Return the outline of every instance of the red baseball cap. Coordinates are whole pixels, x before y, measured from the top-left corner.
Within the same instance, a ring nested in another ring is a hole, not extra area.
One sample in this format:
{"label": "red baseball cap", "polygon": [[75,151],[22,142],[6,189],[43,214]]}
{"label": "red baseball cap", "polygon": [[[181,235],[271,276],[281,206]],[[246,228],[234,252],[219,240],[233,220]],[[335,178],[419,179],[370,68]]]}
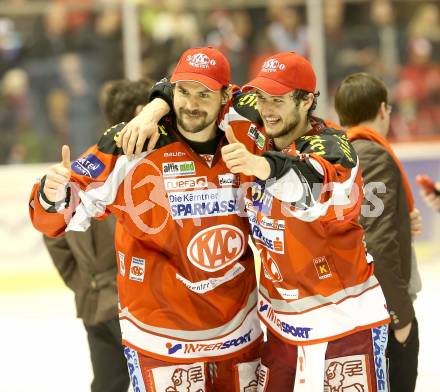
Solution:
{"label": "red baseball cap", "polygon": [[311,93],[315,92],[316,84],[316,76],[312,66],[308,60],[301,56],[293,52],[281,52],[266,59],[256,77],[241,88],[245,92],[255,88],[263,91],[268,94],[277,96],[286,94],[291,91],[298,89],[304,90]]}
{"label": "red baseball cap", "polygon": [[192,48],[185,51],[182,55],[172,75],[171,80],[172,84],[179,81],[195,81],[200,83],[212,91],[217,91],[223,86],[228,86],[230,82],[230,66],[228,61],[224,55],[217,49],[210,47],[203,47],[199,48]]}

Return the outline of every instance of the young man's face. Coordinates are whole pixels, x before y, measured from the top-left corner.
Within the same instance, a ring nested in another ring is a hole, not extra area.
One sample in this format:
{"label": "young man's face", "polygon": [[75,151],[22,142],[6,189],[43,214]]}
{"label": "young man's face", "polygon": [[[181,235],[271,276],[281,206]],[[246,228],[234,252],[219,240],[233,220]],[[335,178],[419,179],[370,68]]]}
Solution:
{"label": "young man's face", "polygon": [[260,90],[256,90],[257,102],[257,109],[259,112],[264,124],[266,133],[272,139],[282,137],[290,133],[297,127],[301,120],[300,110],[298,105],[292,97],[292,92],[279,96],[271,96]]}
{"label": "young man's face", "polygon": [[181,82],[176,82],[174,90],[174,108],[178,125],[185,131],[191,133],[197,133],[204,130],[217,120],[218,115],[221,108],[221,91],[212,91],[208,89],[200,83],[191,81],[183,81]]}

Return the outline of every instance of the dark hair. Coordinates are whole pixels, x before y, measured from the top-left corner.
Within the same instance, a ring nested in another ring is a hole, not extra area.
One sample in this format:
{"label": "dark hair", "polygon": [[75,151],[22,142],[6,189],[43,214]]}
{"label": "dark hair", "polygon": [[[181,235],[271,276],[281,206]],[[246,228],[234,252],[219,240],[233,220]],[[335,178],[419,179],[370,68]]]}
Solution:
{"label": "dark hair", "polygon": [[363,122],[373,120],[377,115],[382,102],[388,103],[388,95],[386,87],[382,81],[372,75],[365,73],[355,73],[345,78],[337,88],[335,98],[335,108],[340,120],[340,124],[344,126],[353,126]]}
{"label": "dark hair", "polygon": [[[304,90],[300,89],[295,89],[292,93],[291,97],[292,97],[294,101],[298,104],[300,101],[305,100],[310,93]],[[314,97],[313,102],[311,106],[308,111],[307,116],[308,119],[312,118],[312,114],[315,109],[316,109],[317,103],[317,99],[320,94],[319,92],[315,92],[317,93],[313,93]]]}
{"label": "dark hair", "polygon": [[138,105],[144,105],[148,103],[150,90],[152,86],[152,83],[146,80],[133,81],[125,80],[115,80],[107,82],[103,87],[101,94],[101,105],[107,121],[110,126],[121,122],[129,122],[135,115],[135,110]]}

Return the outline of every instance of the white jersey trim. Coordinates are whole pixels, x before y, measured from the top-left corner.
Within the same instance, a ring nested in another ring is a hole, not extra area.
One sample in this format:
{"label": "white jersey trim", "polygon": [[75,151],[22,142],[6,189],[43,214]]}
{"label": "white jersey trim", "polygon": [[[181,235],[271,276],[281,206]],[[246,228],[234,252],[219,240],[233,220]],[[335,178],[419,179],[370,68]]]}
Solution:
{"label": "white jersey trim", "polygon": [[349,297],[337,304],[332,304],[320,307],[308,312],[297,314],[285,314],[276,312],[273,308],[270,301],[266,299],[263,295],[259,295],[259,300],[258,313],[263,322],[282,338],[292,342],[292,344],[309,344],[324,340],[331,340],[337,338],[342,335],[367,327],[379,322],[386,323],[389,317],[386,307],[386,303],[380,286],[376,286],[357,297]]}
{"label": "white jersey trim", "polygon": [[[140,328],[127,318],[121,318],[120,323],[123,340],[137,348],[164,357],[168,357],[180,360],[194,359],[210,357],[218,357],[232,354],[245,348],[261,338],[262,332],[259,319],[256,315],[256,309],[253,307],[238,327],[219,337],[221,330],[216,336],[214,335],[209,339],[203,339],[203,331],[180,331],[179,335],[185,336],[185,339],[173,338],[162,336],[156,334]],[[230,329],[228,324],[226,324],[222,333]]]}

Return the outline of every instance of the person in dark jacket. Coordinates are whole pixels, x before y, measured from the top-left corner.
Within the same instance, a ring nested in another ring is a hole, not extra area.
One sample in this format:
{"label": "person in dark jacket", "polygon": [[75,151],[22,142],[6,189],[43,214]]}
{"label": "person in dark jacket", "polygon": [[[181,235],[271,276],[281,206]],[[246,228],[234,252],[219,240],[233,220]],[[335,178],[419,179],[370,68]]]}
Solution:
{"label": "person in dark jacket", "polygon": [[[121,333],[118,317],[118,298],[116,281],[117,265],[115,258],[114,238],[115,220],[111,216],[102,221],[93,220],[88,231],[84,232],[68,232],[63,236],[56,238],[44,237],[44,241],[58,271],[66,285],[74,291],[77,313],[77,317],[82,318],[87,334],[94,376],[91,386],[91,392],[127,392],[130,381],[125,358],[121,341]],[[145,81],[132,82],[124,80],[110,81],[104,86],[102,96],[102,104],[107,122],[111,125],[130,120],[147,102],[151,84]]]}
{"label": "person in dark jacket", "polygon": [[366,235],[367,250],[373,256],[375,263],[375,273],[383,289],[391,319],[389,339],[387,348],[390,362],[389,371],[391,391],[410,392],[415,390],[419,350],[418,327],[413,304],[416,294],[421,288],[421,284],[412,243],[413,236],[419,233],[421,228],[420,213],[414,207],[414,202],[405,171],[386,138],[389,128],[391,107],[388,101],[387,89],[382,81],[366,73],[355,73],[344,79],[338,87],[335,98],[335,107],[342,125],[348,128],[347,134],[359,156],[365,187],[365,197],[361,219]]}

